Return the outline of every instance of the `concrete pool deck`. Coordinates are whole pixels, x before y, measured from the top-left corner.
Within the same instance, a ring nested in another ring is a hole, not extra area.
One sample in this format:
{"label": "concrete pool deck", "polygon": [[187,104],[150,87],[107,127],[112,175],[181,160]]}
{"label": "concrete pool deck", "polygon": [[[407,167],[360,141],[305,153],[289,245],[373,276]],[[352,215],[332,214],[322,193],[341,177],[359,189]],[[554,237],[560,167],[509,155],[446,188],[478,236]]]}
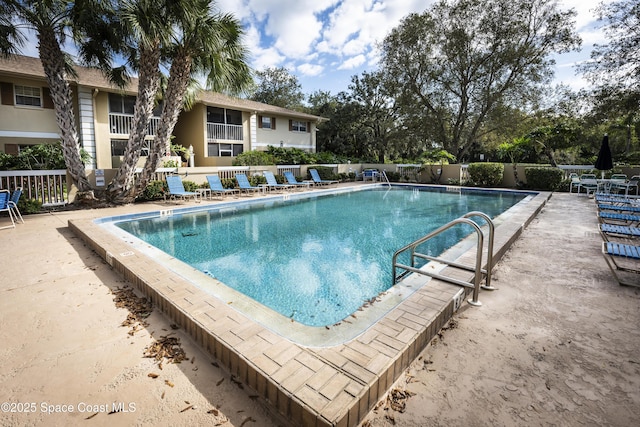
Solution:
{"label": "concrete pool deck", "polygon": [[[28,223],[4,232],[5,248],[11,248],[12,253],[3,255],[3,270],[7,272],[2,287],[2,337],[7,346],[1,355],[6,362],[0,369],[0,380],[7,385],[2,392],[4,401],[44,401],[73,404],[82,399],[97,402],[138,399],[136,413],[105,416],[99,411],[93,422],[112,425],[125,418],[141,425],[162,419],[174,425],[201,423],[215,416],[199,409],[217,404],[222,397],[214,384],[205,383],[192,368],[210,369],[209,352],[230,372],[231,380],[221,388],[237,381],[251,387],[252,391],[225,390],[243,403],[236,414],[230,397],[221,409],[234,426],[259,417],[260,426],[281,423],[277,418],[268,418],[257,402],[264,399],[298,425],[356,425],[382,397],[452,314],[452,299],[460,287],[434,283],[394,310],[375,327],[351,342],[326,349],[297,346],[250,322],[222,302],[202,298],[175,278],[166,279],[166,272],[133,253],[121,242],[109,242],[113,268],[127,270],[126,278],[141,287],[167,315],[153,320],[164,328],[131,337],[129,347],[139,351],[143,340],[162,335],[167,323],[180,324],[179,332],[191,352],[198,355],[198,364],[166,365],[162,375],[174,375],[172,382],[185,388],[185,400],[200,402],[198,410],[179,411],[188,404],[168,407],[171,388],[167,387],[167,398],[156,389],[161,386],[145,377],[151,366],[139,364],[134,352],[121,346],[111,332],[120,322],[113,323],[118,312],[103,291],[125,285],[123,281],[70,233],[65,222],[71,218],[75,224],[88,223],[93,218],[111,215],[118,211],[157,210],[159,206],[147,205],[109,210],[63,212],[26,218]],[[32,424],[65,425],[86,414],[46,414],[11,414],[8,425],[23,425],[26,417]],[[520,218],[515,214],[511,232],[521,233],[527,215]],[[506,227],[496,235],[496,251],[508,240]],[[89,230],[93,241],[110,240],[98,230]],[[100,333],[109,336],[111,347],[100,341]],[[89,283],[77,283],[76,278],[90,277]],[[197,346],[186,342],[191,335]],[[68,377],[74,378],[73,384],[66,386]],[[147,393],[130,389],[152,389]],[[56,304],[55,311],[51,311],[50,304]]]}

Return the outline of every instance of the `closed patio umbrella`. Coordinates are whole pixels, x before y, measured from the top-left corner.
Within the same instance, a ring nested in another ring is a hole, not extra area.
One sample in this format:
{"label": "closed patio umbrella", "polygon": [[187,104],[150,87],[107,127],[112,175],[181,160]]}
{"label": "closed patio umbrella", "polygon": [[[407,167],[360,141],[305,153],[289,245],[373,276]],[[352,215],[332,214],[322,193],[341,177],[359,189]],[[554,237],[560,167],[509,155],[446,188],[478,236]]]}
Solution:
{"label": "closed patio umbrella", "polygon": [[602,171],[602,176],[604,179],[604,171],[607,170],[613,169],[613,164],[611,151],[609,145],[608,135],[606,133],[603,139],[597,159],[595,163],[595,168]]}

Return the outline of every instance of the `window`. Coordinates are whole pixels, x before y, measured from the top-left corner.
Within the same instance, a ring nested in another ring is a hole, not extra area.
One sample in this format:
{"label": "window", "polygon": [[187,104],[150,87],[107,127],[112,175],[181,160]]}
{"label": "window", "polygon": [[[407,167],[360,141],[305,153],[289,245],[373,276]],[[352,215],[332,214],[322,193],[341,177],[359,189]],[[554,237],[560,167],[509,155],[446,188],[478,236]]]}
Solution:
{"label": "window", "polygon": [[275,130],[276,128],[276,118],[274,117],[262,116],[258,116],[258,127],[264,129],[270,129]]}
{"label": "window", "polygon": [[242,112],[237,110],[233,110],[227,109],[226,112],[226,123],[232,125],[242,125]]}
{"label": "window", "polygon": [[33,106],[42,107],[42,101],[41,92],[40,88],[27,86],[15,85],[15,104],[25,106]]}
{"label": "window", "polygon": [[109,93],[109,112],[111,113],[130,114],[134,114],[134,107],[136,98],[132,96],[124,96],[113,93]]}
{"label": "window", "polygon": [[262,117],[261,124],[262,122],[262,128],[269,129],[271,129],[271,117]]}
{"label": "window", "polygon": [[298,121],[294,120],[290,120],[290,131],[304,132],[308,132],[310,128],[309,123],[307,122]]}
{"label": "window", "polygon": [[242,153],[244,148],[242,144],[220,143],[208,143],[208,157],[233,157],[237,156]]}
{"label": "window", "polygon": [[238,110],[227,109],[216,107],[207,107],[207,123],[213,123],[235,125],[242,125],[242,112]]}
{"label": "window", "polygon": [[[124,156],[127,144],[128,141],[123,139],[111,139],[111,156]],[[141,152],[141,156],[148,156],[150,147],[150,143],[147,139],[142,146]]]}
{"label": "window", "polygon": [[207,107],[207,122],[210,123],[217,123],[224,124],[225,122],[225,118],[224,109],[216,107]]}

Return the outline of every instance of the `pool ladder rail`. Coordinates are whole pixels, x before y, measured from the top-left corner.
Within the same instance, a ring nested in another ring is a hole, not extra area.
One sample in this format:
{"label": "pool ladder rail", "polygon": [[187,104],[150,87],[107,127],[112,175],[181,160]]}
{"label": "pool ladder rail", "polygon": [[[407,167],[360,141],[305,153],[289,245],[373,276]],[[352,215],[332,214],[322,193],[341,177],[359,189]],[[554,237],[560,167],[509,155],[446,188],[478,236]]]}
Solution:
{"label": "pool ladder rail", "polygon": [[391,188],[391,184],[385,170],[383,168],[382,173],[381,173],[385,180],[389,188],[390,186]]}
{"label": "pool ladder rail", "polygon": [[[404,276],[411,272],[432,277],[461,286],[473,289],[472,299],[468,300],[469,304],[476,306],[483,305],[478,300],[479,289],[495,290],[491,283],[491,272],[493,264],[494,224],[489,216],[481,212],[473,211],[453,220],[415,241],[394,252],[392,261],[393,267],[393,285],[397,284]],[[432,238],[451,228],[461,224],[466,224],[472,226],[477,235],[477,246],[475,266],[464,264],[417,252],[416,248]],[[451,267],[474,272],[473,282],[468,282],[424,269],[415,268],[415,258],[438,262]],[[482,268],[484,236],[480,226],[474,221],[469,218],[481,217],[488,225],[487,269]],[[410,266],[405,265],[397,262],[398,255],[411,250]],[[400,275],[396,274],[398,268],[405,270]],[[485,283],[482,287],[479,285],[484,278]]]}

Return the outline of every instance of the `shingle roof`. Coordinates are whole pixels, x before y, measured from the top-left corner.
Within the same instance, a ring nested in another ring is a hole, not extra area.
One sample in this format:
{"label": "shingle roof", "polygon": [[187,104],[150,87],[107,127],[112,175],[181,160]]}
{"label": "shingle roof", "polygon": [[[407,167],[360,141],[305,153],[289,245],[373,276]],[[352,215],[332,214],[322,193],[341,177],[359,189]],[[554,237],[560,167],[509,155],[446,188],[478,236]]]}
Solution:
{"label": "shingle roof", "polygon": [[[317,116],[249,100],[229,96],[219,93],[208,91],[201,91],[197,99],[206,105],[226,107],[231,107],[236,109],[264,114],[275,114],[298,118],[310,121],[324,121],[328,119]],[[0,58],[0,73],[26,78],[47,80],[40,59],[21,55],[14,55],[9,58]],[[137,90],[137,79],[133,78],[127,88],[121,89],[109,82],[98,69],[79,66],[75,66],[77,77],[69,79],[76,84],[82,86],[117,92],[122,90],[126,93],[135,94]]]}
{"label": "shingle roof", "polygon": [[207,91],[202,91],[198,97],[204,104],[231,107],[241,110],[255,112],[263,114],[276,114],[299,118],[311,121],[325,121],[328,119],[280,107],[240,98],[231,97],[220,93]]}

